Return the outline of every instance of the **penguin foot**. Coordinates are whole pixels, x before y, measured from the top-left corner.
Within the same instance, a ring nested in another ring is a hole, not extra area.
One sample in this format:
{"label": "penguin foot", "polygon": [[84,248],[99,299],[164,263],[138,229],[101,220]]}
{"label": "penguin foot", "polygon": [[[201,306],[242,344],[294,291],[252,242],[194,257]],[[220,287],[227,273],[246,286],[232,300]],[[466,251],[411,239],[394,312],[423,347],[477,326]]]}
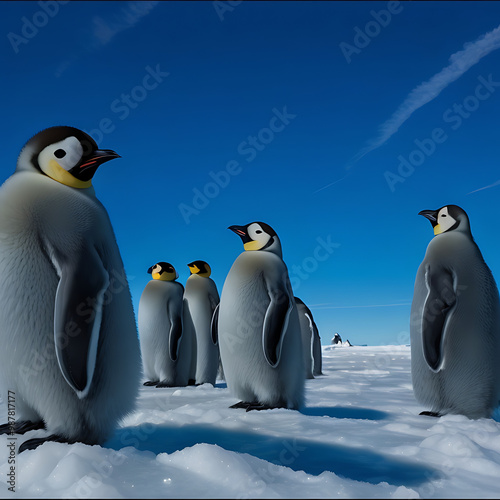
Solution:
{"label": "penguin foot", "polygon": [[174,386],[166,382],[161,382],[156,384],[156,388],[163,388],[174,387]]}
{"label": "penguin foot", "polygon": [[154,382],[156,381],[147,381],[142,384],[145,386],[156,386],[158,383],[158,381]]}
{"label": "penguin foot", "polygon": [[260,411],[261,410],[267,410],[275,408],[277,408],[277,407],[264,404],[260,403],[251,403],[251,404],[247,406],[246,411],[247,412],[254,410]]}
{"label": "penguin foot", "polygon": [[239,409],[241,408],[246,409],[254,403],[252,403],[247,402],[241,401],[229,407],[230,408]]}
{"label": "penguin foot", "polygon": [[39,446],[48,441],[61,443],[74,444],[76,441],[60,436],[54,434],[44,438],[39,438],[31,439],[26,441],[21,445],[19,449],[19,453],[22,453],[23,451],[36,449]]}
{"label": "penguin foot", "polygon": [[0,435],[10,433],[20,434],[24,434],[29,431],[34,430],[41,429],[45,429],[45,424],[43,420],[36,422],[28,421],[24,421],[16,422],[12,428],[10,424],[6,424],[0,425]]}
{"label": "penguin foot", "polygon": [[439,413],[438,413],[430,411],[424,411],[419,414],[420,415],[435,417],[438,417],[443,416]]}

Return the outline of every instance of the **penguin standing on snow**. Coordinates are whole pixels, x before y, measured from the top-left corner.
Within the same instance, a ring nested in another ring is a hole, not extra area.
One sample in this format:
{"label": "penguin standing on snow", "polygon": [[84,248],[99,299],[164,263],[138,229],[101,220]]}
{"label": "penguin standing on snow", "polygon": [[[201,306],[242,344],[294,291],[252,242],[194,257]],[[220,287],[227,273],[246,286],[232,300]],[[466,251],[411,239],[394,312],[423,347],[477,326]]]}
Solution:
{"label": "penguin standing on snow", "polygon": [[307,379],[313,379],[315,375],[322,375],[322,361],[321,342],[317,326],[310,310],[300,298],[294,297],[296,303],[300,325],[302,341],[302,347],[304,358],[305,375]]}
{"label": "penguin standing on snow", "polygon": [[[121,257],[107,212],[95,195],[92,178],[100,164],[120,156],[112,150],[100,150],[90,136],[76,128],[59,126],[43,130],[28,141],[21,151],[14,174],[0,188],[0,359],[0,391],[5,402],[10,391],[15,392],[17,421],[13,430],[19,435],[34,429],[46,428],[50,436],[25,441],[19,450],[32,449],[46,441],[100,443],[107,439],[121,418],[134,407],[140,376],[140,352],[130,292]],[[11,432],[7,424],[0,427],[0,433]]]}
{"label": "penguin standing on snow", "polygon": [[297,409],[303,404],[305,379],[300,328],[297,310],[286,266],[282,259],[281,243],[275,231],[266,223],[254,222],[243,226],[232,226],[228,228],[241,237],[245,250],[234,262],[228,274],[223,287],[220,304],[214,315],[213,326],[218,332],[221,358],[227,384],[232,393],[243,401],[232,407],[260,410],[279,407]]}
{"label": "penguin standing on snow", "polygon": [[158,262],[147,271],[153,278],[146,286],[141,296],[138,315],[139,332],[144,372],[148,380],[143,384],[147,386],[166,387],[186,386],[188,381],[191,353],[190,336],[183,336],[183,299],[184,287],[176,281],[178,274],[171,264],[164,262]]}
{"label": "penguin standing on snow", "polygon": [[435,235],[428,246],[425,257],[417,272],[411,314],[411,368],[414,393],[417,401],[431,409],[421,414],[437,416],[449,413],[462,414],[472,418],[489,417],[500,401],[500,306],[498,290],[493,276],[472,236],[466,211],[455,205],[449,205],[436,210],[425,210],[419,213],[431,221]]}
{"label": "penguin standing on snow", "polygon": [[337,333],[335,333],[333,339],[332,337],[331,343],[332,345],[336,345],[338,344],[342,345],[342,340],[339,334]]}
{"label": "penguin standing on snow", "polygon": [[198,260],[188,264],[191,274],[186,282],[184,295],[185,305],[191,318],[196,340],[196,384],[208,383],[215,385],[219,364],[219,350],[217,339],[212,337],[211,324],[213,313],[219,302],[219,295],[214,281],[210,278],[211,268],[205,261]]}

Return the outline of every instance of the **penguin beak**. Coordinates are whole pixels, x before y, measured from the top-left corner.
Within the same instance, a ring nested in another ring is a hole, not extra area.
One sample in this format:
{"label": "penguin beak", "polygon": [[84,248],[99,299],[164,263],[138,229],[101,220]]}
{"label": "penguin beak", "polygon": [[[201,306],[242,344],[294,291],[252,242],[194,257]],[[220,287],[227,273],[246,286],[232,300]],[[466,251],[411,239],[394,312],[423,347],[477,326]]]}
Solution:
{"label": "penguin beak", "polygon": [[431,223],[434,228],[437,224],[437,219],[438,211],[434,210],[424,210],[420,212],[419,211],[418,215],[421,215],[427,218]]}
{"label": "penguin beak", "polygon": [[246,231],[246,226],[242,226],[232,225],[234,226],[229,226],[228,229],[229,229],[238,235],[239,235],[242,240],[244,244],[249,242],[253,240],[249,237]]}
{"label": "penguin beak", "polygon": [[88,156],[83,158],[83,163],[78,164],[69,171],[76,178],[83,181],[87,181],[91,179],[100,165],[115,158],[120,158],[121,156],[112,150],[95,150]]}
{"label": "penguin beak", "polygon": [[147,271],[148,274],[152,274],[153,268],[155,266],[151,266]]}

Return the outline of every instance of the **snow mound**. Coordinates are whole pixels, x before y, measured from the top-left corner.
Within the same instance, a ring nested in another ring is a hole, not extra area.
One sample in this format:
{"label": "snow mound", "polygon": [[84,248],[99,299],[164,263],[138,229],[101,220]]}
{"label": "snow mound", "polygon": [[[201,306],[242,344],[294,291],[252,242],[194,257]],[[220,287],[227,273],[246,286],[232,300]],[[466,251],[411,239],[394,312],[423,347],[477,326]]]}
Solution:
{"label": "snow mound", "polygon": [[[306,382],[307,406],[300,411],[280,409],[248,413],[228,407],[236,401],[221,380],[214,388],[207,384],[198,387],[168,388],[141,387],[137,410],[125,418],[110,440],[103,447],[78,444],[46,443],[37,449],[15,456],[16,495],[26,498],[310,498],[493,498],[498,496],[498,479],[500,475],[500,427],[497,410],[493,419],[470,420],[461,415],[448,415],[438,418],[418,415],[424,409],[416,403],[411,388],[409,346],[353,346],[348,349],[323,346],[323,375]],[[8,436],[0,436],[0,489],[2,498],[14,496],[8,489]],[[37,430],[18,438],[17,445],[28,439],[45,435],[46,431]],[[2,401],[0,410],[6,422],[7,407]]]}

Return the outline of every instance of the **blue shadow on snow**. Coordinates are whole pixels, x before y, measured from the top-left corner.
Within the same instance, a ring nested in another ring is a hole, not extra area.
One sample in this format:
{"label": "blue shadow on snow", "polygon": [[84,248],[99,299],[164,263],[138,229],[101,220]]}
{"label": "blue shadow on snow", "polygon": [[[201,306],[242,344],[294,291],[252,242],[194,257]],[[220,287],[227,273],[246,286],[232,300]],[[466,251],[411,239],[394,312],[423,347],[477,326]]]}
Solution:
{"label": "blue shadow on snow", "polygon": [[296,471],[304,471],[308,474],[318,475],[325,471],[330,471],[340,476],[354,480],[377,484],[383,481],[395,485],[415,486],[440,476],[436,469],[404,459],[387,457],[371,450],[324,443],[310,440],[269,436],[264,434],[221,429],[208,426],[196,425],[176,426],[146,424],[139,426],[119,429],[103,447],[118,450],[127,446],[132,446],[142,451],[150,451],[156,454],[173,452],[202,443],[217,445],[227,450],[240,453],[247,453],[253,456],[278,465],[286,466]]}
{"label": "blue shadow on snow", "polygon": [[307,416],[325,416],[333,418],[347,419],[382,420],[388,418],[388,414],[384,412],[367,408],[347,407],[307,407],[300,409],[300,413]]}

